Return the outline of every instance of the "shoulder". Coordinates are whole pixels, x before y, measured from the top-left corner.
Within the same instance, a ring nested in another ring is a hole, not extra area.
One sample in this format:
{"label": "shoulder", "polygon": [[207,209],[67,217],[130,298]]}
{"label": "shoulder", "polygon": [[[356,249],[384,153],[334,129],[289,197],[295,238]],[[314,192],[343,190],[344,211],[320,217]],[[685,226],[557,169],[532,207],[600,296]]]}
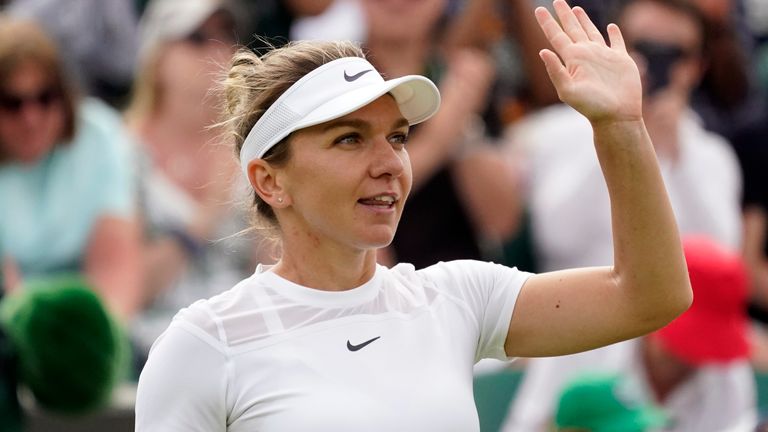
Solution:
{"label": "shoulder", "polygon": [[105,103],[95,98],[87,97],[79,102],[77,111],[78,125],[89,130],[96,130],[102,133],[107,133],[115,128],[119,128],[116,132],[122,132],[124,128],[119,112]]}
{"label": "shoulder", "polygon": [[421,277],[428,280],[459,283],[473,280],[477,282],[496,280],[500,278],[505,279],[525,279],[528,274],[519,270],[515,267],[508,267],[497,263],[474,260],[456,260],[445,262],[440,262],[415,272]]}
{"label": "shoulder", "polygon": [[129,150],[130,136],[125,127],[119,112],[105,103],[94,98],[87,97],[79,102],[77,109],[77,126],[75,138],[75,145],[86,147],[95,152],[95,147],[100,152],[125,152]]}
{"label": "shoulder", "polygon": [[250,277],[240,282],[233,287],[211,298],[199,300],[178,312],[173,318],[169,328],[180,328],[222,352],[226,352],[231,343],[232,335],[236,330],[232,328],[233,322],[238,323],[235,317],[241,316],[246,313],[253,313],[259,309],[254,303],[253,296],[249,295],[249,290],[258,288],[258,284]]}
{"label": "shoulder", "polygon": [[591,127],[588,120],[571,107],[564,104],[559,104],[544,108],[527,115],[511,127],[509,131],[513,136],[519,136],[520,138],[539,139],[543,139],[559,137],[571,137],[570,142],[573,138],[572,133],[580,131],[586,132],[591,132]]}
{"label": "shoulder", "polygon": [[475,260],[456,260],[445,262],[439,262],[431,266],[416,271],[411,264],[395,266],[390,272],[396,277],[418,283],[422,287],[433,290],[449,297],[467,299],[482,296],[493,291],[511,289],[518,292],[530,273],[520,271],[516,268],[494,263]]}

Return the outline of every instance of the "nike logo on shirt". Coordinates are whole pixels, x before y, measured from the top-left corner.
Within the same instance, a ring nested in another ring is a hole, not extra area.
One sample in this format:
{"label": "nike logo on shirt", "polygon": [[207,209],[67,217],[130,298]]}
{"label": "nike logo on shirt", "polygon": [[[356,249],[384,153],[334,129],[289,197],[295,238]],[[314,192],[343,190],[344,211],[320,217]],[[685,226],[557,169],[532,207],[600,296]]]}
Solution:
{"label": "nike logo on shirt", "polygon": [[348,82],[352,82],[356,80],[365,74],[372,71],[372,69],[368,69],[352,75],[348,75],[345,70],[344,73],[344,79]]}
{"label": "nike logo on shirt", "polygon": [[356,345],[351,344],[349,340],[347,342],[347,347],[349,351],[354,352],[359,350],[363,348],[369,344],[380,338],[380,336],[373,338],[360,344]]}

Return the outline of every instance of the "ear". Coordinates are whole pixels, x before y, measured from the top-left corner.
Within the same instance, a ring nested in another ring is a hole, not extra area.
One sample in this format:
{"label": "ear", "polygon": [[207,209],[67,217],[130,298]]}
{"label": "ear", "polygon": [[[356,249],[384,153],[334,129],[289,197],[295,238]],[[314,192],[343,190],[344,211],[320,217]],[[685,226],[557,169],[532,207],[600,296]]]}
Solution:
{"label": "ear", "polygon": [[279,171],[267,162],[262,159],[254,159],[248,163],[247,171],[250,184],[259,196],[269,205],[274,208],[283,208],[288,206],[289,198],[282,186],[281,182],[278,178]]}

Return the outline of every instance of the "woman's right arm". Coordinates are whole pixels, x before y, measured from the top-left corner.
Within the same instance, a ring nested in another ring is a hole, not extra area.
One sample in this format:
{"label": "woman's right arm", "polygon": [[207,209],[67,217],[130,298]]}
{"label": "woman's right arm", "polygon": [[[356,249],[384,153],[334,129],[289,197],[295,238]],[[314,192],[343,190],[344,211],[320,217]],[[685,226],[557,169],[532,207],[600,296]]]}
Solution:
{"label": "woman's right arm", "polygon": [[226,413],[227,363],[224,354],[209,343],[177,324],[170,327],[154,344],[139,380],[136,401],[136,432],[226,432]]}

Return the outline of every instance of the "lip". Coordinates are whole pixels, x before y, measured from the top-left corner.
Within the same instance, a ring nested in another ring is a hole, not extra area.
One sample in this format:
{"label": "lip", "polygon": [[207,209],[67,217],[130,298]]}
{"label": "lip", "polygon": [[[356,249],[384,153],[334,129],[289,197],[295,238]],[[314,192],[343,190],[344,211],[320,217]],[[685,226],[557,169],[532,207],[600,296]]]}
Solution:
{"label": "lip", "polygon": [[[388,192],[377,193],[361,198],[356,203],[366,209],[376,213],[391,213],[395,211],[399,202],[400,202],[400,198],[398,194],[392,191]],[[374,199],[374,197],[385,196],[391,197],[393,201],[390,205],[386,206],[376,205],[363,203],[362,201]]]}

